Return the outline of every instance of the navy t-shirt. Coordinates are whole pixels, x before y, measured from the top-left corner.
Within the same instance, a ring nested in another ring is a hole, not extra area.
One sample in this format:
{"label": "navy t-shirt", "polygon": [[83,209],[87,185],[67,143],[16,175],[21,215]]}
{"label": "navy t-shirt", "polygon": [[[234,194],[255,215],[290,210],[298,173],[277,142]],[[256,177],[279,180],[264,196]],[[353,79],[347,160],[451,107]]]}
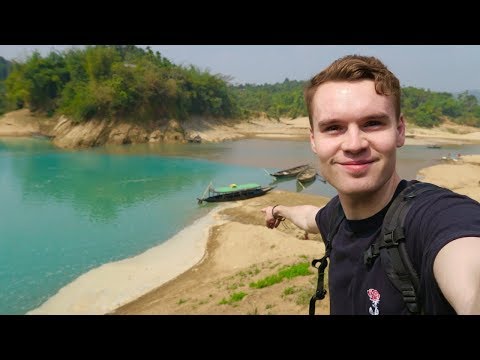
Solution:
{"label": "navy t-shirt", "polygon": [[[381,263],[381,257],[377,257],[372,266],[367,268],[363,261],[363,253],[375,241],[381,230],[383,219],[394,198],[407,186],[407,181],[403,180],[399,183],[392,200],[386,207],[376,214],[364,220],[343,220],[332,242],[332,249],[330,255],[329,274],[330,314],[373,314],[388,315],[409,314],[401,294],[390,281]],[[449,242],[459,238],[473,236],[480,237],[480,204],[473,199],[442,188],[441,191],[426,192],[416,198],[405,219],[405,233],[407,252],[420,278],[419,296],[422,300],[422,309],[425,314],[456,314],[441,292],[433,275],[433,262],[440,249]],[[331,201],[316,214],[316,221],[323,239],[327,238],[330,214],[334,209]]]}

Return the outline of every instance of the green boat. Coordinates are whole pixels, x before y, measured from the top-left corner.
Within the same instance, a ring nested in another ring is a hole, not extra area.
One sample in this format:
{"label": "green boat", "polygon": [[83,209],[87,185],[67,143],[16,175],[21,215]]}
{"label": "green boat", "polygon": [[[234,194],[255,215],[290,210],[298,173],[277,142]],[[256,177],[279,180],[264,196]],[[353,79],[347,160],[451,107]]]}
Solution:
{"label": "green boat", "polygon": [[247,183],[245,184],[231,184],[228,186],[213,188],[210,184],[207,189],[208,191],[208,196],[200,198],[197,198],[199,205],[204,201],[207,202],[214,202],[233,201],[246,199],[255,197],[263,195],[274,188],[276,186],[264,186],[254,183]]}

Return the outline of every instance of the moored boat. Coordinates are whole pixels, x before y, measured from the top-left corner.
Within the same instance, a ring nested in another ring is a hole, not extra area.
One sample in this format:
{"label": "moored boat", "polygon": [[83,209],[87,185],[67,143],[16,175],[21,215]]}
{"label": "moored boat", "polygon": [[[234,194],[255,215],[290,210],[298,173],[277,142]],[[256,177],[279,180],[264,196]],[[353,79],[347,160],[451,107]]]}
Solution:
{"label": "moored boat", "polygon": [[301,172],[296,176],[298,181],[302,183],[306,183],[314,181],[316,177],[317,173],[315,168],[309,167],[308,168]]}
{"label": "moored boat", "polygon": [[270,175],[277,178],[296,177],[297,175],[310,167],[307,163],[306,165],[302,165],[278,171],[274,173],[270,173],[269,175]]}
{"label": "moored boat", "polygon": [[233,201],[246,199],[263,195],[274,188],[276,186],[264,186],[254,183],[248,183],[246,184],[231,184],[227,186],[215,188],[209,185],[208,190],[208,195],[201,198],[197,198],[199,205],[204,201],[209,202],[214,202]]}

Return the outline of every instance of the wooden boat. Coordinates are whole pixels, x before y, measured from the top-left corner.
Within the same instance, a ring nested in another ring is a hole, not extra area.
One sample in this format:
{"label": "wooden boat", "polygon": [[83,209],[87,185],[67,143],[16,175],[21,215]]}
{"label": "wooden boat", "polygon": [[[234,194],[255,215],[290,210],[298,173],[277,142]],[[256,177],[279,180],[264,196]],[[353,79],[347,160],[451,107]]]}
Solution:
{"label": "wooden boat", "polygon": [[268,174],[274,177],[279,178],[295,177],[300,173],[310,167],[308,164],[306,165],[302,165],[287,169],[281,170],[277,172]]}
{"label": "wooden boat", "polygon": [[427,145],[427,149],[428,148],[438,149],[442,147],[441,146],[436,144],[432,144],[434,145]]}
{"label": "wooden boat", "polygon": [[262,186],[258,184],[254,183],[248,183],[246,184],[231,184],[228,186],[213,188],[210,184],[207,189],[208,191],[208,196],[200,198],[197,198],[199,205],[204,201],[209,202],[214,202],[233,201],[246,199],[263,195],[274,188],[276,186]]}
{"label": "wooden boat", "polygon": [[301,183],[306,183],[314,181],[316,177],[317,173],[315,168],[309,167],[308,168],[301,172],[296,176],[297,180]]}

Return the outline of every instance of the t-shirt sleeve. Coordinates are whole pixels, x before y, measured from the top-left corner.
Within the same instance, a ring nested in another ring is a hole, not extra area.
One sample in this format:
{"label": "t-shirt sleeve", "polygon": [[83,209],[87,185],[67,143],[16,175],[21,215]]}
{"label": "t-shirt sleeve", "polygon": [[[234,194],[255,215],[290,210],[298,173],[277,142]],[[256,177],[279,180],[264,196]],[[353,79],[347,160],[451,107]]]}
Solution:
{"label": "t-shirt sleeve", "polygon": [[480,237],[480,204],[476,201],[470,198],[445,189],[444,191],[436,191],[426,194],[413,205],[406,219],[405,228],[407,240],[411,235],[415,240],[411,243],[414,264],[421,267],[422,281],[427,291],[439,290],[434,280],[433,269],[433,263],[438,253],[444,246],[450,242],[460,238],[473,236]]}

